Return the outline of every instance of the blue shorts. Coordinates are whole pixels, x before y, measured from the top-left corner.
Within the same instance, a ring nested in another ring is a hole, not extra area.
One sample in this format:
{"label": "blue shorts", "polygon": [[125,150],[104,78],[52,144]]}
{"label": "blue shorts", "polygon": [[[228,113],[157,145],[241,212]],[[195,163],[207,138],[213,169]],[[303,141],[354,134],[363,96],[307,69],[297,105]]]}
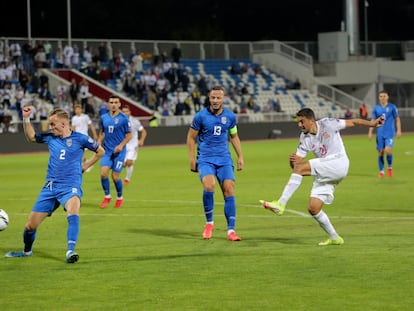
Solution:
{"label": "blue shorts", "polygon": [[386,146],[387,147],[391,147],[392,148],[394,144],[394,137],[377,136],[376,139],[377,146],[376,147],[378,151],[380,150],[384,150]]}
{"label": "blue shorts", "polygon": [[79,197],[81,199],[83,194],[82,190],[80,186],[76,187],[69,185],[59,183],[51,182],[46,182],[39,195],[32,209],[33,212],[45,212],[49,214],[49,217],[61,204],[65,210],[65,205],[69,199],[75,196]]}
{"label": "blue shorts", "polygon": [[122,148],[124,149],[119,153],[115,153],[105,152],[104,156],[101,159],[101,167],[107,166],[108,167],[114,172],[120,173],[122,171],[124,164],[126,152],[126,148]]}
{"label": "blue shorts", "polygon": [[211,175],[216,176],[220,184],[222,184],[224,180],[235,180],[234,171],[234,167],[232,164],[222,165],[217,165],[210,163],[202,162],[204,163],[198,163],[198,168],[200,180],[202,180],[204,176],[209,175]]}

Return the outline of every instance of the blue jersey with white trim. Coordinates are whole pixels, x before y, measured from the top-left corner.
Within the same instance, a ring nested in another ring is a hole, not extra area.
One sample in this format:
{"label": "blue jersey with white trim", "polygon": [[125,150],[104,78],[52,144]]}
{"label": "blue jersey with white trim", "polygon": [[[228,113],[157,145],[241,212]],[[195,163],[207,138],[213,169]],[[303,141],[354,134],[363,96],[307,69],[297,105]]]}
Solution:
{"label": "blue jersey with white trim", "polygon": [[385,120],[384,124],[376,129],[378,137],[379,136],[390,138],[393,138],[395,135],[395,119],[399,116],[398,113],[397,107],[393,104],[391,103],[387,103],[387,105],[383,107],[382,105],[378,104],[374,107],[372,114],[372,118],[375,119],[383,115],[385,116]]}
{"label": "blue jersey with white trim", "polygon": [[97,150],[99,146],[98,142],[88,136],[78,132],[73,131],[70,136],[63,138],[56,136],[49,132],[47,133],[36,133],[36,142],[41,143],[47,143],[50,155],[49,157],[46,180],[73,186],[74,187],[80,186],[82,182],[82,160],[85,148],[93,151]]}
{"label": "blue jersey with white trim", "polygon": [[231,155],[228,142],[231,129],[236,127],[237,120],[236,119],[236,115],[226,107],[220,115],[214,115],[208,107],[197,112],[190,127],[198,132],[197,143],[198,143],[197,152],[197,162],[207,162],[219,165],[232,163]]}
{"label": "blue jersey with white trim", "polygon": [[118,145],[124,140],[126,135],[131,131],[130,123],[128,118],[124,113],[120,113],[113,117],[108,113],[102,115],[100,123],[101,127],[105,134],[103,142],[103,146],[106,152],[113,153],[114,149]]}

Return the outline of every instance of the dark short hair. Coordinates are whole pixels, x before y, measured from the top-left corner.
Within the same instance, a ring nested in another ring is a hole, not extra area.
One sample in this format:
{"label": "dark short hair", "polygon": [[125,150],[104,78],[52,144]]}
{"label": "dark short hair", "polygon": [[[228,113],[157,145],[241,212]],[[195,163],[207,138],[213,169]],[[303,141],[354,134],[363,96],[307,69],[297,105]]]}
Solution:
{"label": "dark short hair", "polygon": [[308,119],[315,119],[315,115],[313,110],[309,108],[304,108],[300,110],[296,113],[297,118],[298,117],[304,117]]}
{"label": "dark short hair", "polygon": [[114,94],[110,96],[109,99],[120,99],[118,100],[122,99],[117,95]]}
{"label": "dark short hair", "polygon": [[225,91],[224,87],[217,85],[215,86],[213,86],[210,90],[210,92],[214,90],[217,90],[215,91],[219,90],[223,91],[224,94],[225,92]]}

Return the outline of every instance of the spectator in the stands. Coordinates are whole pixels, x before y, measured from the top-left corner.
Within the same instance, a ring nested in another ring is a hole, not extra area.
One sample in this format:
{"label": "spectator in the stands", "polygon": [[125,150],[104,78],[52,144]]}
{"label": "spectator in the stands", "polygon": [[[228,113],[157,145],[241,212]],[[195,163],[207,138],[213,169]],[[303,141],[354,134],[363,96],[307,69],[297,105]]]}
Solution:
{"label": "spectator in the stands", "polygon": [[103,42],[99,45],[98,49],[99,53],[99,60],[102,62],[106,62],[108,61],[107,44],[104,42]]}
{"label": "spectator in the stands", "polygon": [[191,95],[189,95],[185,98],[184,102],[185,106],[184,110],[184,114],[189,115],[191,114],[191,108],[193,105],[193,103]]}
{"label": "spectator in the stands", "polygon": [[247,109],[248,109],[254,112],[255,113],[259,112],[260,111],[260,107],[256,102],[254,98],[254,95],[250,95],[250,96],[247,102]]}
{"label": "spectator in the stands", "polygon": [[33,90],[28,90],[28,88],[31,88],[30,83],[30,78],[31,78],[27,72],[23,69],[20,69],[19,76],[19,83],[22,87],[25,92],[27,91],[31,92]]}
{"label": "spectator in the stands", "polygon": [[[48,102],[52,105],[53,108],[54,104],[54,101],[53,96],[49,88],[49,84],[47,81],[43,81],[43,82],[38,90],[38,94],[39,98],[43,101]],[[47,116],[46,114],[46,118],[47,120]]]}
{"label": "spectator in the stands", "polygon": [[47,120],[48,118],[49,113],[53,110],[53,105],[49,102],[46,100],[42,98],[39,98],[38,102],[37,100],[36,111],[36,119],[39,120]]}
{"label": "spectator in the stands", "polygon": [[344,115],[345,120],[346,119],[352,119],[353,115],[351,110],[348,108],[347,109]]}
{"label": "spectator in the stands", "polygon": [[20,45],[17,41],[13,41],[10,45],[9,47],[9,51],[11,59],[17,66],[21,60],[22,54],[22,50]]}
{"label": "spectator in the stands", "polygon": [[204,96],[208,97],[209,89],[207,83],[206,77],[203,75],[201,75],[197,81],[197,83],[196,84],[202,96]]}
{"label": "spectator in the stands", "polygon": [[115,55],[112,59],[111,65],[112,69],[112,78],[115,79],[119,79],[121,78],[122,60],[120,56],[119,55]]}
{"label": "spectator in the stands", "polygon": [[80,67],[80,52],[78,46],[75,44],[73,47],[73,53],[71,61],[72,65],[71,63],[72,68],[77,69],[77,71]]}
{"label": "spectator in the stands", "polygon": [[56,51],[54,59],[55,59],[55,66],[57,69],[64,68],[65,57],[64,56],[63,51],[61,47],[58,47]]}
{"label": "spectator in the stands", "polygon": [[147,104],[148,108],[153,109],[151,110],[156,110],[157,102],[157,96],[155,92],[151,89],[150,88],[148,89]]}
{"label": "spectator in the stands", "polygon": [[136,54],[132,57],[131,61],[133,65],[133,67],[137,73],[141,73],[143,70],[143,59],[141,55],[141,53],[137,52],[134,53]]}
{"label": "spectator in the stands", "polygon": [[44,40],[42,43],[44,50],[46,54],[46,58],[48,59],[49,63],[52,56],[52,46],[48,40]]}
{"label": "spectator in the stands", "polygon": [[1,105],[3,110],[4,109],[9,109],[11,105],[11,95],[12,97],[11,83],[7,81],[6,81],[2,89],[0,89],[0,93],[2,100]]}
{"label": "spectator in the stands", "polygon": [[199,91],[197,86],[194,86],[194,87],[191,93],[191,96],[194,108],[194,111],[197,112],[201,110],[201,95],[200,91]]}
{"label": "spectator in the stands", "polygon": [[90,46],[86,46],[88,47],[85,47],[82,54],[83,60],[87,63],[93,62],[92,61],[92,50]]}
{"label": "spectator in the stands", "polygon": [[178,66],[177,74],[178,80],[178,86],[185,92],[187,92],[190,81],[187,70],[183,67],[185,66],[179,65],[181,66]]}
{"label": "spectator in the stands", "polygon": [[249,91],[246,84],[243,84],[241,88],[241,94],[244,95],[248,95],[249,93]]}
{"label": "spectator in the stands", "polygon": [[85,114],[86,114],[92,119],[96,118],[95,117],[95,109],[93,105],[93,96],[91,94],[87,94],[89,95],[87,101],[85,105]]}
{"label": "spectator in the stands", "polygon": [[176,63],[179,63],[182,55],[181,49],[177,46],[173,48],[171,52],[172,61]]}
{"label": "spectator in the stands", "polygon": [[89,82],[84,78],[83,78],[80,83],[79,93],[80,97],[81,104],[82,106],[82,110],[85,112],[86,105],[88,101],[89,93]]}
{"label": "spectator in the stands", "polygon": [[56,91],[56,103],[59,108],[62,108],[66,110],[68,109],[67,92],[67,86],[62,82],[58,84]]}
{"label": "spectator in the stands", "polygon": [[76,101],[77,101],[79,93],[79,89],[80,87],[75,78],[72,78],[71,81],[71,83],[69,87],[69,95],[71,99],[72,104]]}
{"label": "spectator in the stands", "polygon": [[234,62],[232,65],[231,63],[230,69],[230,73],[234,75],[239,74],[240,74],[240,71],[238,67]]}
{"label": "spectator in the stands", "polygon": [[72,46],[68,44],[66,44],[63,50],[64,62],[64,67],[67,68],[71,68],[72,66],[72,59],[74,51]]}
{"label": "spectator in the stands", "polygon": [[1,64],[0,62],[0,89],[4,89],[3,88],[7,80],[8,81],[11,77],[6,76],[8,75],[7,71],[5,67],[6,66],[6,62],[2,62]]}
{"label": "spectator in the stands", "polygon": [[49,66],[47,57],[43,47],[39,47],[34,57],[35,63],[35,67],[38,68],[48,68]]}
{"label": "spectator in the stands", "polygon": [[22,120],[22,111],[23,101],[25,94],[25,92],[22,86],[21,84],[17,85],[14,96],[15,98],[14,108],[17,112],[20,120]]}
{"label": "spectator in the stands", "polygon": [[162,116],[169,116],[170,114],[171,109],[170,107],[170,103],[169,105],[168,101],[164,101],[163,105],[162,106],[162,110],[161,112]]}
{"label": "spectator in the stands", "polygon": [[22,58],[23,66],[24,70],[31,74],[35,73],[34,56],[36,53],[36,49],[31,46],[30,42],[26,42],[22,47]]}
{"label": "spectator in the stands", "polygon": [[273,98],[269,98],[267,105],[267,106],[264,112],[282,112],[280,103],[279,98],[275,99]]}
{"label": "spectator in the stands", "polygon": [[297,90],[301,89],[301,84],[298,78],[297,78],[294,83],[294,89],[298,89]]}

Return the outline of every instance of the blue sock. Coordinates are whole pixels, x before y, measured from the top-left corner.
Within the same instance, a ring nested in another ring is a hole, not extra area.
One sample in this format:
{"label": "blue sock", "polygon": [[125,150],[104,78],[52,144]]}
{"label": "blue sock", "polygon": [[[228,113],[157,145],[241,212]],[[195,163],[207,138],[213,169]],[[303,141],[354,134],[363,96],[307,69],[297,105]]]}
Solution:
{"label": "blue sock", "polygon": [[68,225],[67,236],[68,246],[68,250],[73,251],[74,251],[78,239],[80,228],[79,215],[71,215],[67,217]]}
{"label": "blue sock", "polygon": [[386,155],[386,156],[388,167],[388,168],[392,168],[392,162],[393,158],[392,154],[390,154]]}
{"label": "blue sock", "polygon": [[384,157],[382,156],[378,156],[378,159],[379,171],[384,171]]}
{"label": "blue sock", "polygon": [[32,246],[35,240],[36,236],[36,230],[32,231],[28,231],[25,229],[23,233],[24,248],[24,252],[29,252],[32,250]]}
{"label": "blue sock", "polygon": [[204,189],[203,194],[203,201],[204,211],[206,219],[206,222],[213,222],[213,218],[214,200],[214,192],[205,191]]}
{"label": "blue sock", "polygon": [[225,202],[224,205],[224,211],[228,226],[228,230],[234,230],[235,226],[236,218],[236,209],[235,198],[234,196],[224,197]]}
{"label": "blue sock", "polygon": [[101,178],[101,184],[104,191],[105,196],[109,195],[110,193],[110,186],[109,179],[107,178]]}
{"label": "blue sock", "polygon": [[122,197],[123,193],[123,187],[122,180],[120,179],[117,180],[119,181],[114,182],[117,194],[117,197],[120,198]]}

